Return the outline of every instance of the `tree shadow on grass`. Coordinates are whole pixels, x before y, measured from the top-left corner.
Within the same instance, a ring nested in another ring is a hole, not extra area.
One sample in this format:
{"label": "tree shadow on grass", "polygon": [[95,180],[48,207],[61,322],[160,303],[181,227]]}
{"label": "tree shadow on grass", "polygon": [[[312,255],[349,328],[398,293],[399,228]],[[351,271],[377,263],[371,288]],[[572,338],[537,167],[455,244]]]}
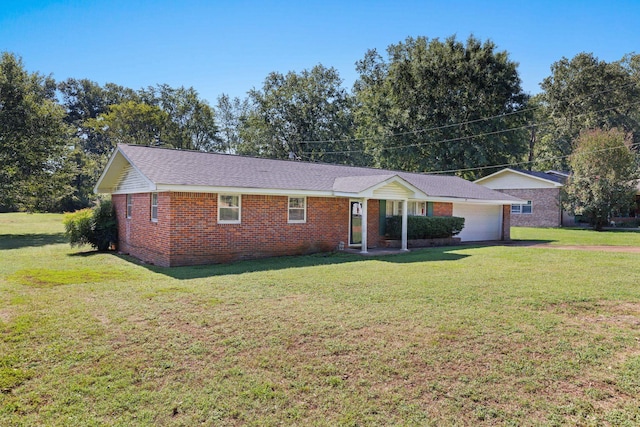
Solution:
{"label": "tree shadow on grass", "polygon": [[63,233],[46,234],[42,233],[40,234],[0,234],[0,250],[18,249],[28,247],[37,247],[55,244],[66,243],[68,242]]}
{"label": "tree shadow on grass", "polygon": [[143,266],[151,271],[180,280],[185,280],[228,275],[236,275],[255,272],[284,270],[285,269],[310,267],[372,261],[395,263],[409,263],[435,261],[455,261],[470,256],[452,252],[460,247],[443,247],[439,248],[419,249],[407,253],[375,256],[364,256],[357,254],[352,254],[336,252],[299,256],[287,256],[235,262],[228,264],[217,264],[166,268],[145,264],[130,256],[118,255],[121,259]]}

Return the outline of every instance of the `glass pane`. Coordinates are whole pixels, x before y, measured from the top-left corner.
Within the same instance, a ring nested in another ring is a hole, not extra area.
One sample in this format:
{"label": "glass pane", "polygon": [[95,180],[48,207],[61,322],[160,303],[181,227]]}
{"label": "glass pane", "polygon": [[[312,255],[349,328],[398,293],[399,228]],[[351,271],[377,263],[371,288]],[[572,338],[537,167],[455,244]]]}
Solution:
{"label": "glass pane", "polygon": [[521,206],[519,205],[512,205],[511,209],[511,213],[515,214],[519,214]]}
{"label": "glass pane", "polygon": [[220,220],[223,221],[237,221],[239,218],[239,209],[237,208],[231,208],[221,207],[220,210]]}
{"label": "glass pane", "polygon": [[302,209],[290,209],[289,212],[289,220],[292,221],[304,221],[304,210]]}
{"label": "glass pane", "polygon": [[157,219],[158,217],[158,210],[157,206],[153,206],[152,208],[152,212],[151,213],[152,219]]}
{"label": "glass pane", "polygon": [[220,198],[220,203],[221,207],[238,207],[239,203],[238,196],[226,195],[221,195]]}
{"label": "glass pane", "polygon": [[289,201],[289,207],[292,208],[304,208],[304,198],[290,198]]}
{"label": "glass pane", "polygon": [[532,212],[532,206],[530,205],[522,205],[522,213],[525,214],[531,214]]}

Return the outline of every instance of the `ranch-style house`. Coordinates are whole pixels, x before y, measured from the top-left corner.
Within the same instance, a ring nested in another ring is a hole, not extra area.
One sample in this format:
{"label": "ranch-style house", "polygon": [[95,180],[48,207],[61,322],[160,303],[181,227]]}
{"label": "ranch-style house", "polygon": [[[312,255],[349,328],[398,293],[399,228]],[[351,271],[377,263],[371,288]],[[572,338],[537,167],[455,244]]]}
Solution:
{"label": "ranch-style house", "polygon": [[506,240],[510,238],[511,205],[523,200],[456,177],[297,161],[279,160],[131,145],[118,145],[95,187],[97,193],[111,194],[118,221],[118,250],[153,264],[165,267],[229,262],[235,260],[330,251],[340,248],[356,248],[365,253],[383,243],[385,218],[394,214],[402,217],[401,249],[408,250],[407,219],[409,215],[465,217],[465,226],[458,237],[463,241]]}

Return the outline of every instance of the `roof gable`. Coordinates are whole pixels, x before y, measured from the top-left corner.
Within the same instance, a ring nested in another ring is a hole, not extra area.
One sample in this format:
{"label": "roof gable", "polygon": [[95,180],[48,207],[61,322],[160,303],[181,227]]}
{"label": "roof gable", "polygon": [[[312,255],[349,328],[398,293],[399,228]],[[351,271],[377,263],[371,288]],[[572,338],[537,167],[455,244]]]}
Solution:
{"label": "roof gable", "polygon": [[502,190],[509,189],[524,189],[547,188],[558,188],[563,186],[562,177],[556,175],[543,172],[526,171],[508,168],[506,168],[485,177],[479,179],[474,182],[492,189],[498,189]]}
{"label": "roof gable", "polygon": [[122,151],[116,150],[110,159],[96,185],[93,192],[100,193],[126,193],[147,192],[155,190],[155,184],[138,169],[134,163],[130,161]]}

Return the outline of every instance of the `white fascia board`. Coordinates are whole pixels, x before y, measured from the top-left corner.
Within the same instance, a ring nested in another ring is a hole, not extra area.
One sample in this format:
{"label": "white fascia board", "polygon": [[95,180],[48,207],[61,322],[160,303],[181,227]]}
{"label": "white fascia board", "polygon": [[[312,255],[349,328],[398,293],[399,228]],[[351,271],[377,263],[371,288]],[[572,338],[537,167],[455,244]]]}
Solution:
{"label": "white fascia board", "polygon": [[239,187],[223,187],[209,186],[187,185],[165,184],[156,184],[156,192],[185,192],[208,193],[222,193],[235,194],[258,195],[296,196],[303,196],[330,197],[334,196],[333,191],[306,190],[294,189],[277,189],[261,188]]}
{"label": "white fascia board", "polygon": [[118,154],[120,150],[116,148],[110,157],[109,160],[102,173],[93,189],[94,193],[98,194],[100,193],[99,188],[102,182],[106,176],[114,160]]}
{"label": "white fascia board", "polygon": [[516,171],[510,168],[507,168],[500,170],[489,175],[478,179],[472,182],[477,183],[479,183],[486,180],[490,179],[498,175],[500,175],[507,172],[516,172]]}
{"label": "white fascia board", "polygon": [[[144,175],[136,165],[117,147],[110,159],[101,176],[94,188],[94,193],[100,193],[99,189],[101,184],[103,180],[107,175],[110,171],[112,164],[119,155],[145,180],[148,186],[149,191],[155,191],[156,185]],[[127,194],[132,192],[121,192],[119,191],[115,192],[109,191],[105,192],[112,192],[112,194]],[[147,192],[145,191],[137,191],[140,192]]]}
{"label": "white fascia board", "polygon": [[404,187],[413,193],[413,198],[428,197],[424,192],[413,185],[401,177],[396,175],[362,192],[367,194],[363,197],[373,197],[373,192],[387,185],[392,183],[396,183]]}
{"label": "white fascia board", "polygon": [[503,200],[495,199],[497,200],[475,199],[464,199],[458,198],[460,199],[450,199],[447,201],[455,203],[457,202],[460,203],[464,203],[484,205],[507,205],[527,203],[525,202],[527,201],[518,199],[519,200]]}
{"label": "white fascia board", "polygon": [[537,180],[552,184],[555,187],[563,187],[563,184],[547,179],[525,173],[523,172],[508,168],[501,170],[485,177],[484,177],[472,182],[482,185],[481,182],[502,174],[508,173],[512,173],[518,175],[531,179]]}

